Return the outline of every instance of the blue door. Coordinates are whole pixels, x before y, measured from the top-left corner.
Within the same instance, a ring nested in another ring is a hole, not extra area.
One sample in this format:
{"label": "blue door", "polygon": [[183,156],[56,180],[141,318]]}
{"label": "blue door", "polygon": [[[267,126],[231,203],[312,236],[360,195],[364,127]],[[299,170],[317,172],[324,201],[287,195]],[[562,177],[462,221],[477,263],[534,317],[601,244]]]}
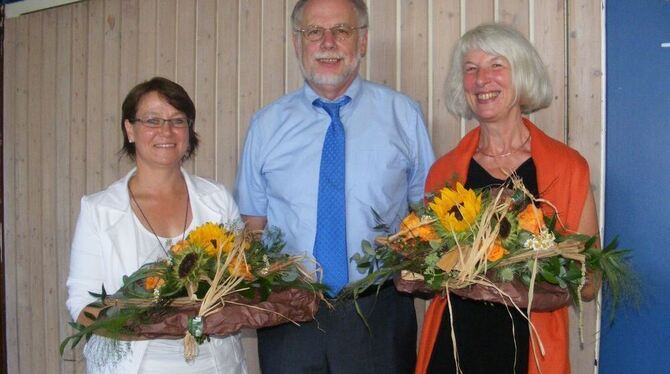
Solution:
{"label": "blue door", "polygon": [[607,321],[607,310],[603,312],[600,358],[600,373],[670,373],[670,46],[664,48],[663,43],[670,43],[670,0],[611,0],[606,2],[607,100],[605,238],[610,241],[617,233],[620,238],[620,246],[633,249],[633,263],[643,285],[643,302],[639,311],[627,307],[619,311],[612,327]]}

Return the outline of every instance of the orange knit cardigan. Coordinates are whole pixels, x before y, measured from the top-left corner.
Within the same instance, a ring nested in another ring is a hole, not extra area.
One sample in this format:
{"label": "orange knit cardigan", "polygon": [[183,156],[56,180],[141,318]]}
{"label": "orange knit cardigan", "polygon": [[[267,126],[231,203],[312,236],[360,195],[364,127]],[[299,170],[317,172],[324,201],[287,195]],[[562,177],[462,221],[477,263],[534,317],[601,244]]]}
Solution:
{"label": "orange knit cardigan", "polygon": [[[541,197],[550,201],[556,206],[560,220],[568,230],[576,230],[579,224],[582,212],[589,188],[589,169],[586,160],[576,151],[546,135],[525,117],[523,120],[531,135],[531,154],[537,170],[538,187]],[[545,348],[546,355],[538,357],[542,374],[570,374],[569,349],[568,314],[567,306],[551,312],[531,312],[531,320],[538,333]],[[435,162],[428,175],[425,188],[425,192],[434,192],[456,180],[465,183],[468,167],[479,143],[480,130],[478,126],[466,135],[454,149]],[[424,319],[415,374],[426,373],[446,304],[447,299],[437,295],[432,301]],[[529,359],[529,373],[539,373],[531,343]]]}

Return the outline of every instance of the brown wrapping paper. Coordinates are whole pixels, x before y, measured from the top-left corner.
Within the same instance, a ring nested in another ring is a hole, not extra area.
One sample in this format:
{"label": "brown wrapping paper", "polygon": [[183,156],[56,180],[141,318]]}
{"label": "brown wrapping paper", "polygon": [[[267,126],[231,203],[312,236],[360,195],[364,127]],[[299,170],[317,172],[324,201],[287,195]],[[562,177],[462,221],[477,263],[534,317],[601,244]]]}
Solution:
{"label": "brown wrapping paper", "polygon": [[[248,299],[237,294],[233,294],[223,298],[236,303],[240,303],[245,305],[226,303],[224,307],[204,318],[204,329],[206,335],[221,336],[235,333],[244,328],[250,328],[254,329],[273,326],[293,321],[302,322],[313,320],[319,307],[320,296],[317,292],[301,289],[290,288],[281,290],[274,290],[264,302],[257,297],[253,299]],[[130,327],[140,339],[178,339],[184,337],[188,319],[198,315],[199,305],[181,306],[163,318],[158,322],[150,324],[135,325]]]}
{"label": "brown wrapping paper", "polygon": [[[450,288],[449,291],[453,294],[470,299],[503,304],[512,306],[512,301],[519,309],[526,310],[528,303],[528,288],[521,282],[516,279],[510,282],[498,282],[490,281],[506,296],[502,296],[500,292],[493,287],[477,284],[458,289]],[[545,283],[540,283],[535,285],[531,311],[553,311],[570,303],[570,296],[567,290],[557,286]],[[430,293],[434,293],[422,280],[416,279],[409,280],[397,275],[394,279],[396,289],[401,292],[416,294],[420,296]]]}

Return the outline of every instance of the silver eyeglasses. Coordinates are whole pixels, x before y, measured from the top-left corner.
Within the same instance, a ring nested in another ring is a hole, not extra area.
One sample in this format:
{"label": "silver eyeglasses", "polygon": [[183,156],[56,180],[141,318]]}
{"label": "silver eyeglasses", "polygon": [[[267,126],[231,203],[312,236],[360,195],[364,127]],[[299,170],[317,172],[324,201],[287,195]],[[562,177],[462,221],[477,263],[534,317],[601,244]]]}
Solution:
{"label": "silver eyeglasses", "polygon": [[154,129],[161,128],[164,123],[174,128],[186,128],[192,126],[194,120],[183,117],[169,119],[165,119],[156,117],[150,117],[146,118],[135,118],[130,120],[133,124],[138,122],[142,124],[147,127]]}
{"label": "silver eyeglasses", "polygon": [[352,35],[354,31],[367,28],[368,26],[366,25],[355,27],[344,25],[337,25],[330,28],[324,28],[320,26],[309,26],[303,29],[297,29],[293,30],[302,34],[304,38],[311,42],[316,42],[320,41],[324,38],[326,31],[330,31],[334,38],[338,41],[343,41],[349,39]]}

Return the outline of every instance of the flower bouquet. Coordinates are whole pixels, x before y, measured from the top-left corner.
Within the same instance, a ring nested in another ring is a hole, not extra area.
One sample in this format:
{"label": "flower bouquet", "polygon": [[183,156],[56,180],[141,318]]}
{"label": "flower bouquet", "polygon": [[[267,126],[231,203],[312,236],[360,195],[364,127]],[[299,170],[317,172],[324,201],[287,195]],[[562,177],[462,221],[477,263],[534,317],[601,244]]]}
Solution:
{"label": "flower bouquet", "polygon": [[268,229],[262,237],[257,233],[251,233],[240,227],[212,223],[208,222],[191,231],[185,239],[171,246],[168,258],[144,265],[132,274],[123,278],[123,285],[114,295],[108,295],[103,287],[101,293],[90,293],[99,300],[90,306],[100,309],[99,315],[83,312],[93,322],[86,326],[73,321],[69,324],[78,331],[61,342],[61,355],[68,344],[74,348],[83,338],[89,339],[93,333],[117,340],[127,340],[184,337],[184,357],[188,360],[197,357],[197,345],[207,339],[209,335],[224,335],[236,332],[243,328],[261,328],[288,322],[307,321],[315,317],[323,286],[313,281],[312,276],[302,267],[302,256],[290,256],[281,252],[284,245],[281,233],[276,229]]}
{"label": "flower bouquet", "polygon": [[[587,273],[601,272],[614,307],[625,297],[638,295],[634,274],[627,267],[628,250],[618,249],[616,240],[601,249],[597,248],[597,237],[565,232],[556,214],[545,215],[543,211],[556,211],[551,202],[533,197],[518,178],[513,177],[512,182],[503,188],[475,190],[466,189],[458,182],[455,188],[445,187],[429,198],[425,207],[418,207],[403,220],[399,231],[391,235],[377,238],[374,246],[367,241],[362,244],[363,253],[351,258],[366,277],[350,286],[345,292],[345,296],[356,296],[368,288],[399,274],[402,282],[420,284],[419,289],[430,293],[451,291],[471,298],[502,303],[518,308],[533,310],[551,310],[572,301],[581,308],[581,291],[587,280]],[[539,288],[554,292],[553,307],[543,309],[533,304],[534,292]],[[381,222],[378,228],[389,231]],[[405,287],[414,292],[418,288]],[[521,283],[521,287],[509,285]],[[562,292],[565,300],[560,302]]]}

